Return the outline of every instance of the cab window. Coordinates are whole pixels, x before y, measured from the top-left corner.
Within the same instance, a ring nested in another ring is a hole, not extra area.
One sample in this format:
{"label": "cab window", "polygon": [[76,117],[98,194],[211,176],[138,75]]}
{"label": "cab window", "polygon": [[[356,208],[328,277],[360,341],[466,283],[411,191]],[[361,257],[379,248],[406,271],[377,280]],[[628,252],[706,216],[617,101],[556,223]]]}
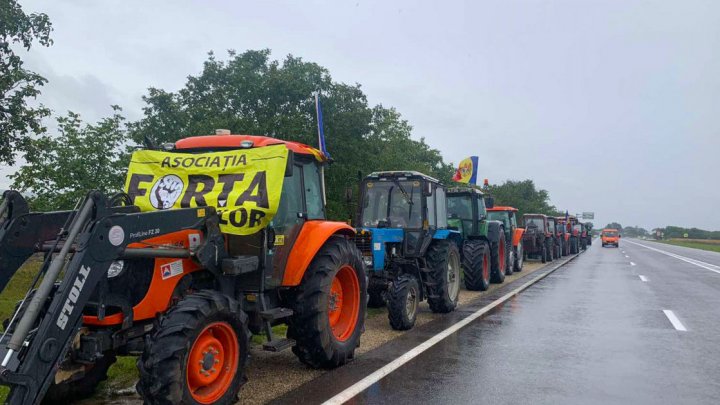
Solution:
{"label": "cab window", "polygon": [[436,199],[437,221],[437,228],[448,228],[447,217],[447,203],[445,190],[440,187],[436,187]]}
{"label": "cab window", "polygon": [[303,185],[305,194],[307,213],[308,219],[324,219],[324,207],[320,171],[319,167],[312,162],[303,165]]}

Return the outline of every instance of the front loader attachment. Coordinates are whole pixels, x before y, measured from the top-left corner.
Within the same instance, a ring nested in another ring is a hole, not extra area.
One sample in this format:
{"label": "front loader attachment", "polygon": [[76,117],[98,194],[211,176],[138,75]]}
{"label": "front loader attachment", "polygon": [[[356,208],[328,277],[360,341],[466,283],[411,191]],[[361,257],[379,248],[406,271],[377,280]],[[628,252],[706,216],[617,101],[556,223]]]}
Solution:
{"label": "front loader attachment", "polygon": [[[19,306],[0,340],[0,384],[12,387],[7,399],[8,404],[38,404],[53,381],[58,366],[65,358],[82,324],[82,312],[96,288],[107,278],[108,269],[114,261],[128,258],[193,257],[209,270],[217,269],[219,261],[224,257],[223,238],[219,231],[215,211],[212,207],[182,209],[141,213],[133,206],[111,207],[106,197],[98,192],[91,192],[77,210],[51,213],[29,213],[13,200],[8,200],[6,193],[2,208],[6,215],[0,230],[0,285],[4,288],[10,278],[28,257],[37,252],[45,252],[45,260],[35,280],[39,285]],[[203,235],[203,242],[195,250],[157,246],[146,248],[127,248],[131,244],[141,242],[150,235],[162,235],[187,229],[199,229]]]}

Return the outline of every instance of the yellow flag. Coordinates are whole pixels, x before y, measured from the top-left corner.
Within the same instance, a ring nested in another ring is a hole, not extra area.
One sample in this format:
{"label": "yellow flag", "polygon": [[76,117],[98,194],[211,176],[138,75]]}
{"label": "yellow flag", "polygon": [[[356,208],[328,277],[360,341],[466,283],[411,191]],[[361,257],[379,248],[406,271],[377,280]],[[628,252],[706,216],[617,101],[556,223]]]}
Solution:
{"label": "yellow flag", "polygon": [[285,144],[258,148],[196,154],[144,150],[133,152],[124,189],[142,211],[205,206],[215,206],[220,214],[221,232],[239,235],[247,235],[255,233],[268,225],[278,209],[288,154]]}

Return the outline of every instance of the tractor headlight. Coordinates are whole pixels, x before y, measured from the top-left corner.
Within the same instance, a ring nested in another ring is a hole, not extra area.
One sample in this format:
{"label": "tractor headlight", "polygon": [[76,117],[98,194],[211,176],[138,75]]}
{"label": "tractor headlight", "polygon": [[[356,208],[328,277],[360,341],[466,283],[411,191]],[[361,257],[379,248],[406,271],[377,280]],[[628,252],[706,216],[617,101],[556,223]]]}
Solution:
{"label": "tractor headlight", "polygon": [[363,256],[363,260],[365,265],[368,266],[372,266],[373,264],[373,260],[372,256]]}
{"label": "tractor headlight", "polygon": [[114,261],[111,263],[107,273],[107,277],[109,278],[113,278],[119,276],[122,272],[124,268],[124,261],[120,260],[116,261]]}

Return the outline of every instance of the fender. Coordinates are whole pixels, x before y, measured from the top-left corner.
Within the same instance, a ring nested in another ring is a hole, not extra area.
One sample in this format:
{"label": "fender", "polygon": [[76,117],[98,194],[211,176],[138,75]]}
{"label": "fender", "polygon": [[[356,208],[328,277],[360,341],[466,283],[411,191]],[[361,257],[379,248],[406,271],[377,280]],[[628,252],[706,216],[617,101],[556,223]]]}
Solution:
{"label": "fender", "polygon": [[339,234],[351,237],[355,235],[355,230],[349,224],[342,222],[338,222],[320,220],[305,222],[296,240],[288,258],[281,286],[290,287],[299,285],[304,275],[306,270],[319,250],[332,235]]}
{"label": "fender", "polygon": [[525,229],[523,228],[516,228],[513,234],[512,243],[514,247],[517,247],[522,239]]}
{"label": "fender", "polygon": [[487,235],[488,239],[491,243],[493,242],[497,243],[499,240],[499,236],[500,232],[503,232],[501,222],[499,221],[488,221],[488,230]]}

